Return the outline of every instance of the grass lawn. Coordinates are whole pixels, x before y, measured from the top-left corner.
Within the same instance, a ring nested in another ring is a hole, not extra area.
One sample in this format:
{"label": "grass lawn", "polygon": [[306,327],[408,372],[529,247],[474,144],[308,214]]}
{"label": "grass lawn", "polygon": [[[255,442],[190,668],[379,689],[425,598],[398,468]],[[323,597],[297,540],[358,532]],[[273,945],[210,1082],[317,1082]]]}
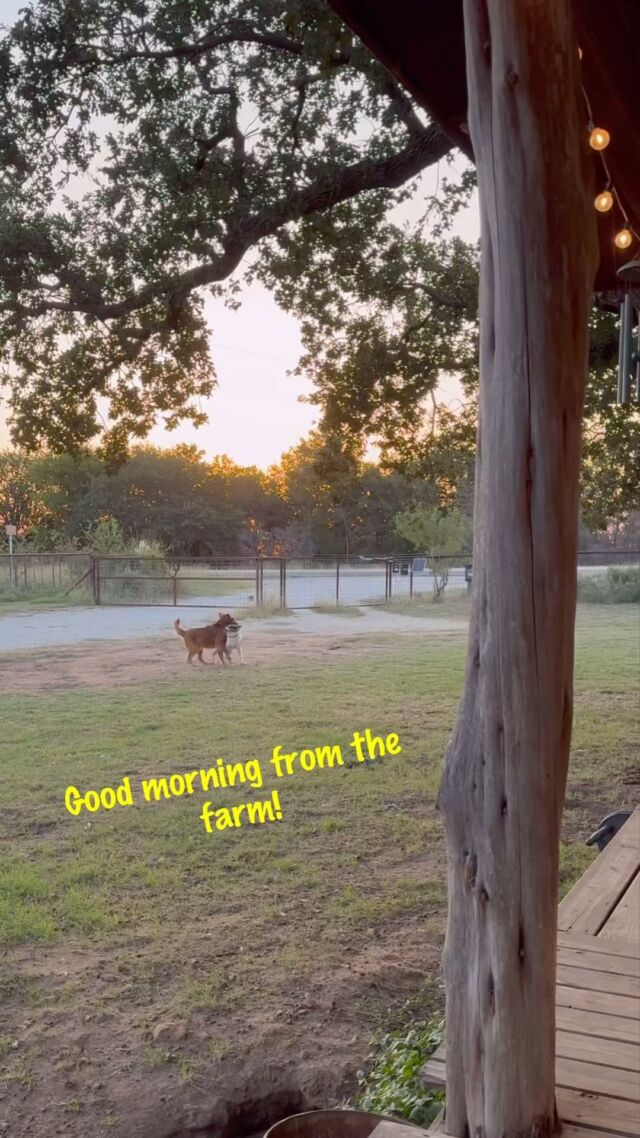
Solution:
{"label": "grass lawn", "polygon": [[[44,1138],[63,1122],[69,1134],[113,1134],[137,1135],[137,1116],[148,1118],[154,1108],[178,1112],[208,1087],[239,1086],[270,1057],[280,1072],[316,1071],[316,1097],[341,1092],[366,1054],[370,1033],[389,1022],[408,998],[422,1017],[442,1006],[437,974],[445,911],[444,841],[434,804],[442,758],[463,681],[465,633],[422,633],[416,620],[416,636],[363,636],[348,654],[306,655],[302,635],[299,654],[261,667],[192,670],[166,680],[140,681],[134,686],[10,695],[2,699],[0,789],[4,827],[0,847],[0,945],[5,955],[1,975],[0,1116],[34,1120],[31,1129],[10,1131]],[[604,811],[632,800],[639,781],[633,737],[637,728],[638,614],[635,606],[583,606],[578,621],[575,729],[562,854],[563,890],[592,857],[582,840]],[[264,788],[212,791],[156,803],[143,803],[139,780],[211,767],[219,757],[231,763],[258,758],[266,775]],[[284,820],[207,834],[199,817],[203,800],[224,806],[265,799],[274,787],[279,791]],[[339,743],[346,765],[277,779],[268,759],[278,743],[286,752]],[[64,808],[65,789],[115,786],[128,775],[137,805],[73,817]],[[402,753],[358,764],[349,745],[353,732],[369,727],[375,735],[399,734]]]}

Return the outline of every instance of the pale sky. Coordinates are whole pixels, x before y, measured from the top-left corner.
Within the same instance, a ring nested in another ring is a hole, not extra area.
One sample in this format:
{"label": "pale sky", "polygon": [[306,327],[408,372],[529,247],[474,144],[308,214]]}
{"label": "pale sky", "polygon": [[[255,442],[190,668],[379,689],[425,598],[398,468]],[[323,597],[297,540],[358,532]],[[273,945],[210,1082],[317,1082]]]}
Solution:
{"label": "pale sky", "polygon": [[[233,311],[211,298],[206,305],[219,386],[202,405],[208,417],[207,424],[197,429],[186,422],[171,433],[159,426],[151,434],[148,441],[161,446],[171,446],[179,442],[195,443],[210,458],[217,454],[227,454],[238,463],[266,468],[310,431],[319,410],[298,400],[312,390],[312,384],[303,378],[286,374],[294,368],[302,351],[298,322],[279,308],[267,290],[256,285],[243,291],[240,309]],[[434,193],[439,171],[434,167],[424,175],[414,201],[402,207],[401,216],[409,219],[422,214],[424,197]],[[476,240],[479,234],[476,202],[458,218],[454,231],[468,240]],[[0,23],[11,23],[20,5],[13,0],[0,0]],[[446,401],[455,399],[460,392],[455,380],[443,383],[441,396]],[[4,412],[0,406],[0,446],[7,445],[8,437]]]}

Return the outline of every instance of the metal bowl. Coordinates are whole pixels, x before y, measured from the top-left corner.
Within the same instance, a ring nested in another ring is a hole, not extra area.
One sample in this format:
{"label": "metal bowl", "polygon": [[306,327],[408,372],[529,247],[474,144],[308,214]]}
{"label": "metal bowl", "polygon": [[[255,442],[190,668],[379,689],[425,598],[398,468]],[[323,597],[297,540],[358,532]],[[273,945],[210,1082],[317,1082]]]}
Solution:
{"label": "metal bowl", "polygon": [[[400,1123],[395,1119],[372,1113],[348,1110],[334,1110],[311,1111],[291,1116],[274,1124],[266,1133],[264,1138],[368,1138],[383,1121],[393,1125],[393,1138],[418,1138],[426,1132],[408,1123]],[[390,1125],[389,1138],[392,1138]]]}

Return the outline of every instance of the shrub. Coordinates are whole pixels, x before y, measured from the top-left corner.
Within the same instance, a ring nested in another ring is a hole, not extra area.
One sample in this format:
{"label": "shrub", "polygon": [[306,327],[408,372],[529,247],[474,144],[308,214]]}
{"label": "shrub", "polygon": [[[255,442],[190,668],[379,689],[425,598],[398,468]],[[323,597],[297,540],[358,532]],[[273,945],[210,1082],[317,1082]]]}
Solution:
{"label": "shrub", "polygon": [[640,603],[640,566],[616,566],[608,569],[606,574],[580,576],[578,580],[578,599],[583,602],[608,604],[621,603]]}

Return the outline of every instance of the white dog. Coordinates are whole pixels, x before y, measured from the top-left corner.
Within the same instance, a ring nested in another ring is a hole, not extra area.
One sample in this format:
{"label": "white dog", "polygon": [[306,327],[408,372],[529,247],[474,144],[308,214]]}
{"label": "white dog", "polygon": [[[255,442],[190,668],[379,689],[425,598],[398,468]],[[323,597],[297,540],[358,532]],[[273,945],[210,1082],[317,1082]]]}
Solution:
{"label": "white dog", "polygon": [[238,653],[240,664],[243,664],[242,646],[241,642],[242,638],[241,626],[235,619],[232,623],[226,626],[226,655],[230,662],[231,658],[230,654],[234,649]]}

